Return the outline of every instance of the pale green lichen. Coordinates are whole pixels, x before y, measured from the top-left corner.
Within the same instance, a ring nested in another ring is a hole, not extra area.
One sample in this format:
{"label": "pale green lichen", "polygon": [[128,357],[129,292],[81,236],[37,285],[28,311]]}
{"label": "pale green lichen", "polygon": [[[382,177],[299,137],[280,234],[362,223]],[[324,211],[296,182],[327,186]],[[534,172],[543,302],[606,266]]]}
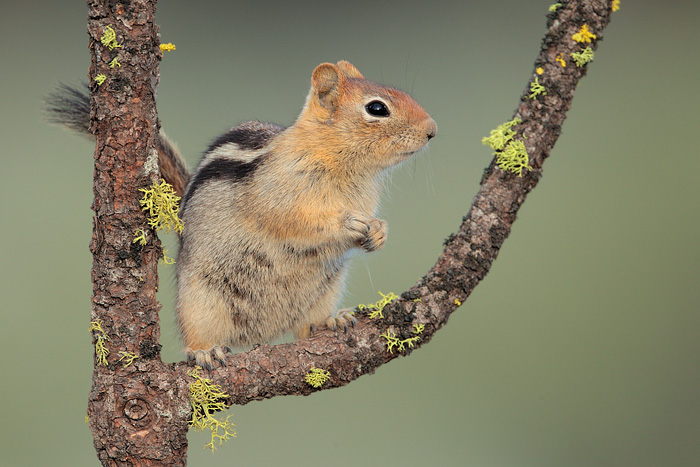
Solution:
{"label": "pale green lichen", "polygon": [[499,126],[495,129],[491,131],[490,136],[482,138],[482,143],[489,146],[495,150],[496,162],[500,169],[505,172],[512,172],[522,176],[522,169],[533,169],[529,164],[529,158],[523,142],[519,140],[515,140],[516,133],[511,127],[522,122],[518,117]]}
{"label": "pale green lichen", "polygon": [[496,151],[501,150],[511,141],[516,134],[511,128],[523,121],[517,117],[512,120],[499,125],[496,129],[490,131],[490,136],[482,138],[482,144],[489,146]]}
{"label": "pale green lichen", "polygon": [[310,371],[306,374],[305,379],[306,383],[315,388],[321,387],[330,377],[329,371],[313,367],[312,367]]}
{"label": "pale green lichen", "polygon": [[134,360],[140,358],[139,356],[132,352],[126,351],[120,351],[119,354],[121,356],[118,361],[120,362],[124,360],[126,362],[125,363],[124,367],[128,367],[132,364]]}
{"label": "pale green lichen", "polygon": [[230,397],[223,391],[221,387],[213,383],[211,379],[203,377],[199,374],[200,367],[196,367],[186,373],[195,380],[189,384],[189,395],[192,411],[192,417],[188,423],[197,431],[202,431],[208,428],[211,432],[211,441],[203,447],[210,448],[212,452],[226,440],[236,436],[236,431],[232,428],[236,425],[229,421],[229,414],[224,421],[216,419],[212,414],[218,411],[222,411],[228,408],[224,401]]}
{"label": "pale green lichen", "polygon": [[571,54],[571,57],[579,68],[582,66],[593,60],[594,56],[594,52],[591,47],[587,47],[580,52],[575,52]]}
{"label": "pale green lichen", "polygon": [[497,159],[496,161],[499,167],[505,172],[517,173],[521,178],[523,169],[531,170],[532,168],[529,164],[529,157],[522,141],[517,140],[510,143],[503,151],[497,152]]}
{"label": "pale green lichen", "polygon": [[98,365],[108,366],[107,356],[109,355],[109,350],[105,346],[106,341],[110,340],[108,336],[103,329],[100,320],[96,320],[91,322],[88,331],[94,331],[95,343],[95,353]]}
{"label": "pale green lichen", "polygon": [[180,197],[176,195],[175,191],[171,185],[161,179],[160,184],[155,181],[149,189],[138,189],[145,194],[140,201],[143,210],[148,212],[149,217],[148,221],[149,225],[159,231],[163,229],[168,232],[172,229],[181,234],[184,227],[182,221],[179,217],[179,203]]}
{"label": "pale green lichen", "polygon": [[539,83],[538,78],[539,77],[535,77],[535,81],[531,83],[530,84],[530,89],[531,93],[528,98],[534,99],[539,95],[547,95],[546,90],[544,86]]}
{"label": "pale green lichen", "polygon": [[373,304],[368,305],[362,304],[358,305],[358,309],[362,311],[367,311],[369,319],[379,318],[383,318],[383,309],[391,302],[399,297],[391,292],[385,296],[381,291],[377,292],[382,296],[382,299]]}
{"label": "pale green lichen", "polygon": [[558,8],[562,6],[562,4],[560,3],[556,3],[551,5],[550,5],[548,9],[549,12],[555,12]]}

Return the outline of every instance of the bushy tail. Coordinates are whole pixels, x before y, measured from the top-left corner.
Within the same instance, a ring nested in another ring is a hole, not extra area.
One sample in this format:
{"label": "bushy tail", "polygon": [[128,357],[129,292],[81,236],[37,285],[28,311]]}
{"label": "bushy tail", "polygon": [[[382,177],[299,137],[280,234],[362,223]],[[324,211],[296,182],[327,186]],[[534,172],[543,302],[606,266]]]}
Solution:
{"label": "bushy tail", "polygon": [[[45,98],[45,114],[48,122],[63,126],[77,133],[94,138],[89,128],[90,124],[90,112],[91,108],[89,90],[86,84],[81,87],[75,87],[60,83],[55,90]],[[156,146],[159,157],[159,166],[161,174],[165,181],[171,184],[179,197],[183,196],[190,174],[185,162],[175,145],[167,137],[161,130]]]}

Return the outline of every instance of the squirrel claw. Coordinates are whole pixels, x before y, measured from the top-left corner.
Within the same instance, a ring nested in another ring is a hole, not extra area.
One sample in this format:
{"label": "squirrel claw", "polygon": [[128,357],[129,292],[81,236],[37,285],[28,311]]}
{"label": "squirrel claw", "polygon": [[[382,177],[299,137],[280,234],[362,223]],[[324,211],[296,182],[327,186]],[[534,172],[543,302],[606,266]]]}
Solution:
{"label": "squirrel claw", "polygon": [[346,334],[350,326],[355,327],[357,320],[352,313],[353,308],[348,308],[346,309],[339,310],[335,315],[330,315],[326,318],[318,322],[313,323],[304,328],[304,329],[308,330],[309,334],[302,333],[297,333],[297,338],[303,339],[314,335],[319,330],[327,328],[337,332],[340,328]]}
{"label": "squirrel claw", "polygon": [[231,349],[224,345],[218,345],[208,349],[198,349],[194,350],[190,348],[186,348],[187,360],[189,364],[193,363],[197,366],[199,366],[207,370],[212,370],[214,367],[214,361],[217,361],[222,367],[226,365],[226,354],[231,353]]}
{"label": "squirrel claw", "polygon": [[342,309],[337,312],[335,316],[331,316],[327,318],[326,322],[329,328],[335,331],[340,327],[342,327],[344,333],[347,333],[348,329],[348,325],[350,325],[354,328],[357,322],[357,320],[351,312],[354,309],[350,308]]}

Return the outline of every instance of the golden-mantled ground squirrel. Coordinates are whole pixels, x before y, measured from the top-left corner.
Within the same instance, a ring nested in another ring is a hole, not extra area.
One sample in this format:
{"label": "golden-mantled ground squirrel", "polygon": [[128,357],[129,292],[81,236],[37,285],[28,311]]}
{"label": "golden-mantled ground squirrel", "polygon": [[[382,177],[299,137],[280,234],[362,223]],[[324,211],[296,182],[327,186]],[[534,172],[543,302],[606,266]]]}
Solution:
{"label": "golden-mantled ground squirrel", "polygon": [[[162,176],[182,194],[181,211],[184,226],[177,263],[177,320],[190,358],[200,366],[211,367],[214,359],[223,362],[226,348],[266,343],[291,331],[298,338],[307,337],[316,327],[345,328],[355,320],[347,309],[335,312],[343,289],[349,259],[355,250],[375,251],[383,246],[387,232],[386,221],[375,218],[384,170],[405,161],[436,135],[437,125],[424,109],[404,92],[368,81],[352,64],[342,60],[336,64],[323,63],[314,70],[306,103],[295,123],[287,128],[268,123],[248,122],[229,130],[211,144],[191,177],[181,157],[162,133],[157,146]],[[89,122],[89,99],[84,93],[65,87],[62,94],[51,97],[48,108],[53,120],[85,133]]]}

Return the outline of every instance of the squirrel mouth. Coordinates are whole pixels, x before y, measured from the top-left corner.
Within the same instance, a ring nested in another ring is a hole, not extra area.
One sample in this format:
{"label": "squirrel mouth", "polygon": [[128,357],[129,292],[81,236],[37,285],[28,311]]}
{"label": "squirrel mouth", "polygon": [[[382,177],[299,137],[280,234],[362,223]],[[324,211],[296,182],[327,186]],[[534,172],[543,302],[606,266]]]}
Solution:
{"label": "squirrel mouth", "polygon": [[404,152],[399,153],[395,156],[400,159],[402,160],[410,158],[416,151],[406,151]]}

